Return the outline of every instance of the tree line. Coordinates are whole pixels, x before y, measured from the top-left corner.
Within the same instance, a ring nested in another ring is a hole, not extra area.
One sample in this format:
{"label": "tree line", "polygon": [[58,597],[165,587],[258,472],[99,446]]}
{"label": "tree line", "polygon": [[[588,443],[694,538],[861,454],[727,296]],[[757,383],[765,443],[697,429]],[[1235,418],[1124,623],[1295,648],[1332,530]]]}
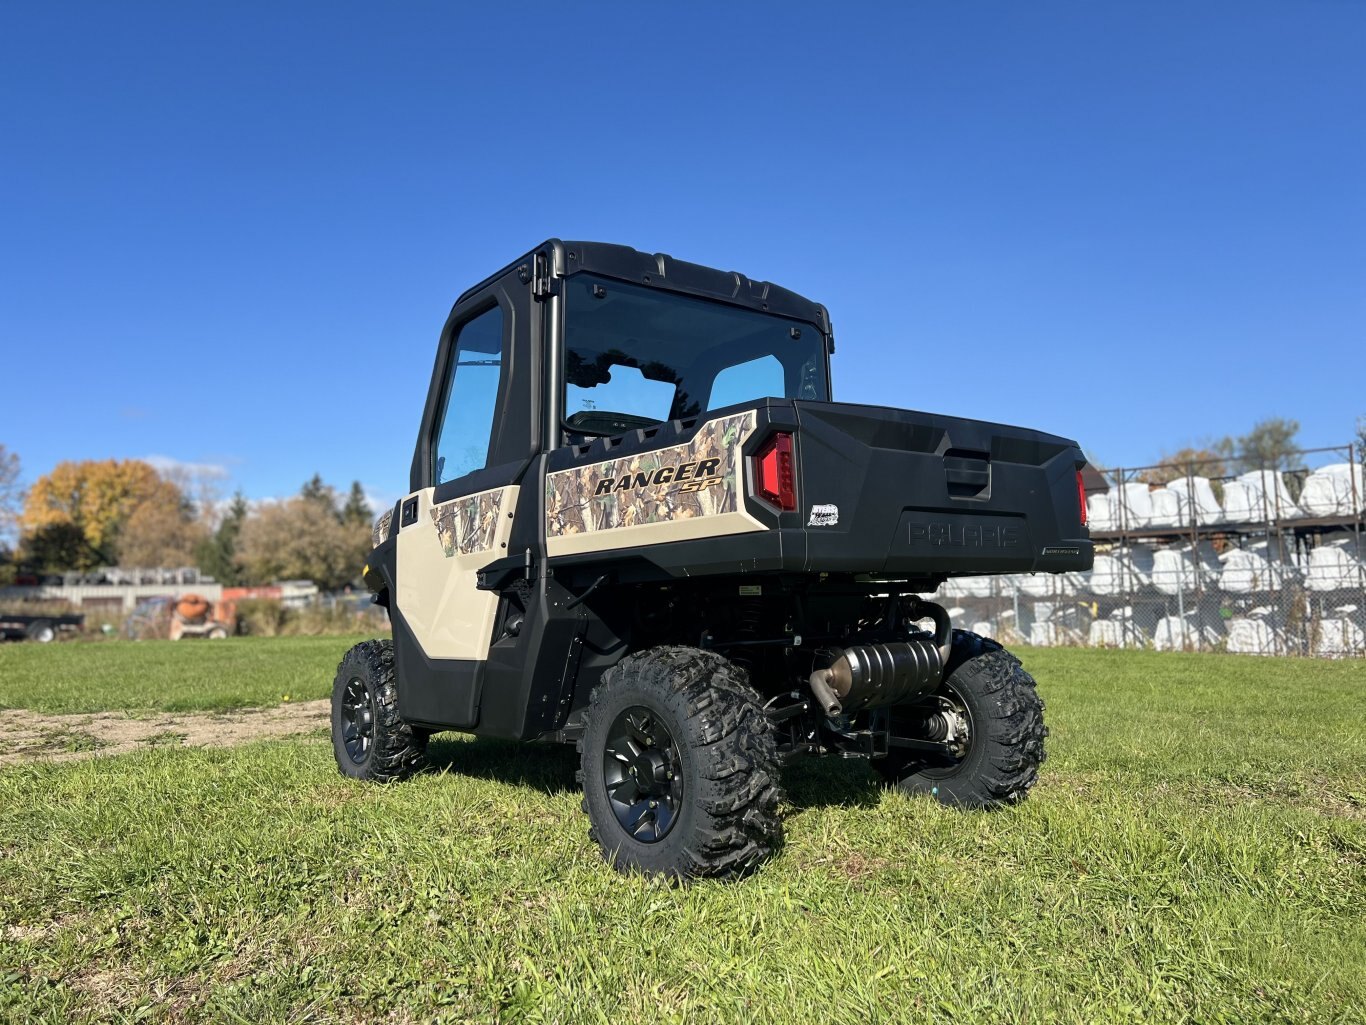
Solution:
{"label": "tree line", "polygon": [[[1190,475],[1219,478],[1262,469],[1282,471],[1298,469],[1303,465],[1298,458],[1300,423],[1292,419],[1274,417],[1260,420],[1244,435],[1231,435],[1170,451],[1164,451],[1153,466],[1141,472],[1140,479],[1157,486]],[[1355,441],[1357,461],[1366,459],[1366,416],[1357,418]],[[1114,468],[1102,466],[1092,459],[1098,469]]]}
{"label": "tree line", "polygon": [[315,474],[295,495],[284,500],[250,504],[240,492],[224,503],[205,494],[193,495],[192,481],[175,479],[140,460],[95,460],[64,462],[23,490],[18,457],[0,443],[0,584],[10,583],[22,572],[50,574],[107,567],[195,567],[227,586],[267,584],[280,579],[311,579],[324,589],[336,589],[356,581],[369,549],[373,514],[358,481],[343,495]]}

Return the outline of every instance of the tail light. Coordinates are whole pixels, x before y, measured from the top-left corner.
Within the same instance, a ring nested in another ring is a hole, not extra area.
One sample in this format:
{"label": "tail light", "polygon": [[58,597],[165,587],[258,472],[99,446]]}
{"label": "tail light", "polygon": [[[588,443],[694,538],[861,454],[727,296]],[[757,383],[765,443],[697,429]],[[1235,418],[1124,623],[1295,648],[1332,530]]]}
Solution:
{"label": "tail light", "polygon": [[1086,526],[1088,521],[1087,514],[1087,498],[1082,471],[1078,470],[1076,473],[1076,483],[1080,514],[1080,521],[1082,526]]}
{"label": "tail light", "polygon": [[797,510],[792,438],[791,433],[776,433],[768,438],[752,458],[756,496],[785,512],[791,512]]}

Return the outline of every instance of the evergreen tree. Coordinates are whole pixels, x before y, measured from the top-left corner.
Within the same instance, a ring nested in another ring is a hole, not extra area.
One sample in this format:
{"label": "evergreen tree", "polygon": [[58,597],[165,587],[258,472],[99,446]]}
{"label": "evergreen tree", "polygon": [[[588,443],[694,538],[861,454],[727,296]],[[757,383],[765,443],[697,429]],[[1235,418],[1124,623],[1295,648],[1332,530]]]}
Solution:
{"label": "evergreen tree", "polygon": [[324,508],[334,516],[340,518],[341,512],[339,506],[337,493],[332,487],[324,482],[319,474],[315,473],[311,479],[304,484],[300,491],[300,497],[309,503],[313,503]]}
{"label": "evergreen tree", "polygon": [[211,575],[223,585],[236,586],[242,582],[242,572],[237,560],[238,539],[249,514],[249,509],[243,494],[239,490],[235,495],[217,530],[201,545],[198,555],[197,564],[200,570]]}
{"label": "evergreen tree", "polygon": [[359,524],[369,526],[374,518],[374,514],[365,496],[364,491],[359,481],[353,481],[347,501],[341,513],[343,523],[351,525]]}

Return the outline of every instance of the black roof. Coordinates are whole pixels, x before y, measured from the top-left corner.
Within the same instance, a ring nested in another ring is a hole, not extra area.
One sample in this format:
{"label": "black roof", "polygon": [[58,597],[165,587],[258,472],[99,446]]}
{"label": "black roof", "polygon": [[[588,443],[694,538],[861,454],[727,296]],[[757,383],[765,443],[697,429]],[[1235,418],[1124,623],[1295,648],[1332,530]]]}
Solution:
{"label": "black roof", "polygon": [[[579,272],[586,272],[730,303],[815,324],[829,336],[831,329],[828,313],[822,305],[770,282],[752,279],[738,272],[721,270],[677,259],[662,253],[649,254],[624,245],[599,242],[550,239],[523,258],[510,264],[509,268],[529,260],[537,253],[549,253],[555,276],[562,277]],[[461,299],[483,287],[481,283],[463,293]]]}

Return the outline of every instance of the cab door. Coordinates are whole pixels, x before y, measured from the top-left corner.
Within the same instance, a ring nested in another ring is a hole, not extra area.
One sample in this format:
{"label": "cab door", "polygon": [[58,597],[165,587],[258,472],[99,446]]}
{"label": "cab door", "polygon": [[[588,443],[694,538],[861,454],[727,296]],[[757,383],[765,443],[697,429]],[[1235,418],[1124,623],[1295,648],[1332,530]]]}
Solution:
{"label": "cab door", "polygon": [[391,615],[400,685],[400,712],[407,720],[436,726],[473,727],[478,721],[483,677],[498,608],[498,595],[476,587],[479,569],[508,554],[522,482],[534,452],[538,428],[533,415],[532,304],[529,287],[514,270],[460,299],[443,332],[413,463],[409,494],[400,502]]}

